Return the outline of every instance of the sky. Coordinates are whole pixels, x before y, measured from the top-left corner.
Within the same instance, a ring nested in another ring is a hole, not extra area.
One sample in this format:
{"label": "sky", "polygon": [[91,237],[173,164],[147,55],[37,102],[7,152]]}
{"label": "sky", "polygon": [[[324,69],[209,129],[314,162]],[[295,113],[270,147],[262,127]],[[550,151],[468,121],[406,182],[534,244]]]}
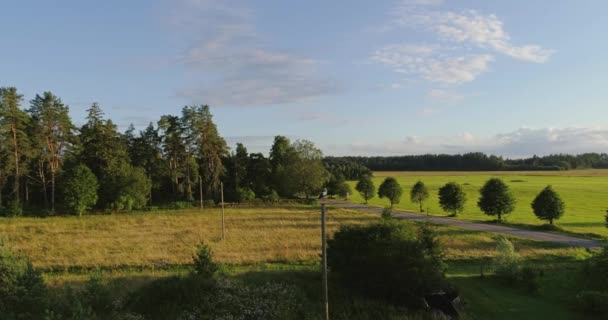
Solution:
{"label": "sky", "polygon": [[251,152],[267,152],[275,135],[314,141],[326,155],[396,155],[434,153],[459,153],[479,151],[513,158],[554,153],[608,152],[608,70],[606,37],[608,2],[599,0],[578,1],[400,0],[337,0],[333,1],[229,0],[30,1],[25,0],[4,2],[0,15],[0,86],[15,86],[25,96],[24,109],[38,92],[51,91],[69,105],[74,122],[82,125],[88,106],[97,101],[108,116],[123,130],[131,123],[141,129],[165,114],[179,114],[183,105],[209,104],[219,129],[231,147],[242,141]]}

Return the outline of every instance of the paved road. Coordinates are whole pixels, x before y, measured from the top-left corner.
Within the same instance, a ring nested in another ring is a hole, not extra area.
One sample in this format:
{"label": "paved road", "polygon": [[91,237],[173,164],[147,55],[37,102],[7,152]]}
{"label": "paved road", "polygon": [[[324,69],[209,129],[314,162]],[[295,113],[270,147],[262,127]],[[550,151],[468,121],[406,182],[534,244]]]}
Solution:
{"label": "paved road", "polygon": [[[599,241],[574,237],[556,233],[526,230],[512,227],[467,221],[443,217],[432,216],[396,210],[393,210],[394,217],[418,221],[428,221],[434,224],[453,226],[465,229],[509,235],[534,240],[552,242],[574,247],[595,248],[604,246],[603,242]],[[326,200],[326,204],[338,207],[376,213],[382,213],[382,208],[336,200]]]}

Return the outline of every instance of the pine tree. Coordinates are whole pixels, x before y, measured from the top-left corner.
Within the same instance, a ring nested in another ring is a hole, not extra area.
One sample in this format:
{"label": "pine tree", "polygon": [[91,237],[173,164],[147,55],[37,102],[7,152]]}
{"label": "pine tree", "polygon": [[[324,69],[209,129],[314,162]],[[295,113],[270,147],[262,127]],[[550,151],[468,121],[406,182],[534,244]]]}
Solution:
{"label": "pine tree", "polygon": [[30,143],[26,130],[30,119],[27,113],[20,109],[20,105],[23,99],[22,95],[18,94],[16,88],[11,87],[0,88],[0,135],[5,138],[0,141],[4,144],[2,150],[6,151],[6,167],[13,172],[13,182],[11,203],[9,207],[11,214],[20,214],[21,210],[20,187],[20,181],[27,165]]}
{"label": "pine tree", "polygon": [[32,117],[32,124],[34,135],[32,138],[35,142],[39,156],[39,172],[42,182],[45,201],[46,204],[46,194],[45,163],[48,165],[51,176],[51,210],[55,211],[55,205],[56,177],[61,165],[63,154],[73,141],[74,138],[73,133],[74,128],[69,115],[69,108],[62,103],[61,99],[49,92],[44,92],[42,96],[38,95],[31,101],[31,107],[29,111]]}

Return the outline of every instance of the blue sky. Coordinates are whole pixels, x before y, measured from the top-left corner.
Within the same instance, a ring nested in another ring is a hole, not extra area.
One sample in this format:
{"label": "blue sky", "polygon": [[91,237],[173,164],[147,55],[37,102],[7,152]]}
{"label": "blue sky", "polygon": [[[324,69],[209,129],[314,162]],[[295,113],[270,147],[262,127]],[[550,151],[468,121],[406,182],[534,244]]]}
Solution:
{"label": "blue sky", "polygon": [[82,124],[85,111],[95,100],[122,129],[132,122],[140,128],[164,114],[178,114],[184,104],[210,104],[221,133],[231,145],[241,140],[252,151],[267,152],[274,134],[315,141],[328,155],[382,155],[481,151],[514,157],[561,152],[608,151],[608,110],[606,106],[608,75],[606,1],[462,1],[454,0],[332,1],[227,0],[35,1],[22,0],[5,3],[0,14],[0,86],[16,86],[28,101],[36,94],[50,89],[70,106],[75,123]]}

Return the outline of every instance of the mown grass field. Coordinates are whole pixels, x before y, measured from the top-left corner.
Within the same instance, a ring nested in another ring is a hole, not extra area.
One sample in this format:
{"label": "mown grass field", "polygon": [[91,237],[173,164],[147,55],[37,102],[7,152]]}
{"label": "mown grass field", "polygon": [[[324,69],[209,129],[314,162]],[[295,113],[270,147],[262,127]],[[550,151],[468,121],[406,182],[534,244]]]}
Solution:
{"label": "mown grass field", "polygon": [[[123,291],[155,278],[187,273],[196,244],[202,240],[211,245],[216,260],[222,264],[221,272],[230,277],[251,283],[278,281],[294,284],[303,289],[311,301],[320,301],[320,276],[319,271],[320,239],[319,208],[311,206],[280,208],[230,208],[226,210],[226,241],[221,241],[221,215],[219,210],[207,209],[202,213],[198,210],[75,217],[27,218],[0,218],[0,235],[4,242],[16,251],[29,257],[35,266],[45,271],[45,279],[52,287],[64,284],[79,285],[91,275],[100,273],[114,284],[118,291]],[[530,294],[519,288],[506,286],[491,278],[480,278],[480,271],[483,265],[485,274],[491,273],[491,259],[494,255],[496,235],[440,226],[435,229],[444,248],[449,279],[459,287],[467,307],[469,319],[584,319],[568,307],[577,291],[582,260],[590,256],[588,251],[534,241],[512,238],[518,252],[534,267],[544,270],[539,294]],[[348,210],[329,208],[328,228],[330,235],[342,224],[361,224],[379,221],[379,217],[371,214]],[[336,303],[334,312],[342,319],[357,319],[352,305],[367,309],[366,302],[353,303],[349,299],[347,304]],[[331,298],[334,302],[346,299],[333,288]]]}
{"label": "mown grass field", "polygon": [[[374,181],[377,188],[386,176],[395,177],[404,189],[404,195],[396,208],[418,212],[418,204],[410,202],[409,192],[414,183],[419,180],[423,181],[429,190],[431,196],[424,204],[424,209],[428,209],[432,215],[446,215],[439,206],[437,193],[439,188],[448,182],[452,181],[462,184],[468,197],[465,209],[457,218],[480,221],[490,221],[497,218],[484,215],[477,206],[479,190],[488,179],[494,177],[499,177],[509,185],[517,201],[516,208],[514,212],[506,216],[505,220],[510,223],[537,226],[545,223],[536,218],[531,208],[531,203],[534,198],[545,186],[550,185],[561,195],[566,204],[566,211],[564,216],[555,223],[565,231],[583,234],[591,234],[602,237],[608,237],[608,230],[605,226],[604,216],[608,207],[608,170],[572,170],[568,171],[510,172],[375,172]],[[375,206],[388,206],[390,201],[376,197],[368,203]],[[363,203],[362,199],[358,193],[353,191],[351,200],[358,203]],[[356,182],[350,182],[354,190]]]}

